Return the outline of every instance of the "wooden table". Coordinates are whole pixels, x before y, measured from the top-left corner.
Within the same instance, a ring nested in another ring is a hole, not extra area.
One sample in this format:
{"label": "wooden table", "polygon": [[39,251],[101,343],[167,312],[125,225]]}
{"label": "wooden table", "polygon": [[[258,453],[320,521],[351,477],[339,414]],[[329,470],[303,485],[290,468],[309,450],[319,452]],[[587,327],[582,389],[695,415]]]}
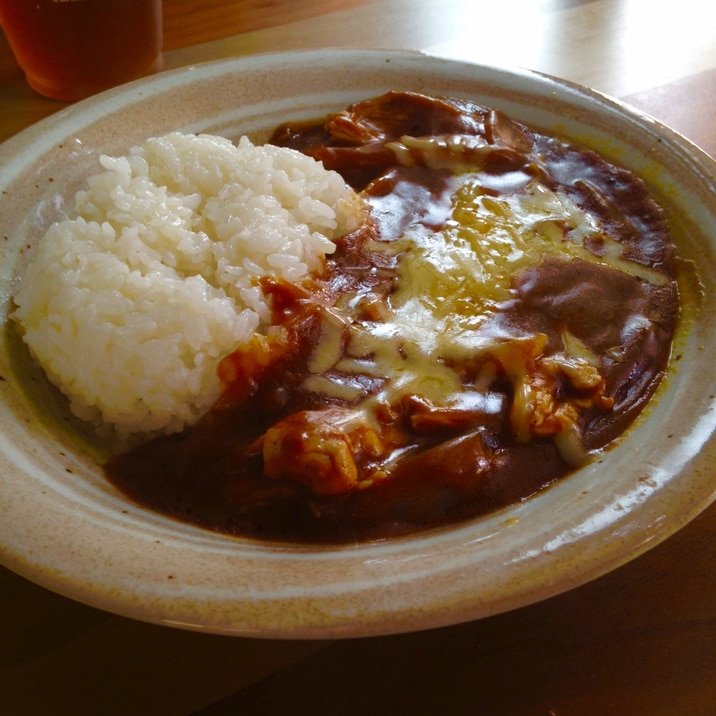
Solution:
{"label": "wooden table", "polygon": [[[80,605],[34,585],[0,567],[0,715],[128,714],[141,715],[306,714],[468,714],[550,716],[678,716],[716,714],[716,505],[684,529],[647,554],[601,579],[545,602],[477,622],[423,633],[331,643],[260,641],[197,634],[139,623]],[[710,2],[699,0],[505,0],[179,0],[164,0],[165,68],[173,68],[206,60],[267,51],[328,46],[419,49],[434,54],[503,66],[522,66],[579,82],[628,101],[675,128],[716,157],[716,15]],[[27,87],[5,41],[0,34],[0,141],[65,105],[37,96]]]}

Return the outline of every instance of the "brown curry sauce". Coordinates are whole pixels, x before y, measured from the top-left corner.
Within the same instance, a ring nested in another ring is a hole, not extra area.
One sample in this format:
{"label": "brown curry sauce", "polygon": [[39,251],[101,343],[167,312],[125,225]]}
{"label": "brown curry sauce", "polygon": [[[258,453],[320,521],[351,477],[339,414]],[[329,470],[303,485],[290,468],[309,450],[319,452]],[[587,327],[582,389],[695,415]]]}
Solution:
{"label": "brown curry sauce", "polygon": [[[183,433],[153,440],[111,460],[105,468],[109,479],[131,498],[155,510],[216,531],[271,540],[335,543],[391,537],[466,520],[527,498],[572,471],[550,435],[534,435],[529,441],[517,440],[508,425],[513,386],[497,373],[482,401],[458,415],[422,403],[419,396],[409,396],[385,418],[405,458],[393,462],[388,476],[367,487],[337,494],[319,495],[297,480],[265,475],[264,456],[257,446],[273,425],[300,412],[351,408],[353,403],[302,389],[310,354],[320,335],[323,313],[346,295],[385,298],[393,289],[396,259],[373,249],[375,241],[394,242],[412,222],[439,228],[451,211],[444,170],[400,165],[385,144],[404,136],[455,135],[480,138],[480,179],[486,191],[495,195],[519,191],[536,177],[547,186],[561,188],[577,204],[595,213],[624,248],[624,256],[667,277],[659,286],[608,266],[583,260],[548,257],[513,277],[512,296],[488,321],[488,329],[502,334],[546,335],[545,353],[559,350],[565,329],[600,357],[604,399],[585,405],[578,418],[584,449],[598,451],[620,436],[651,397],[667,366],[679,301],[673,274],[673,251],[664,217],[638,178],[605,162],[594,153],[532,131],[492,111],[466,101],[437,99],[409,93],[389,93],[320,122],[279,127],[271,142],[310,153],[364,194],[371,208],[371,222],[339,240],[323,274],[298,287],[264,280],[275,322],[286,327],[284,342],[276,349],[261,341],[226,358],[222,366],[226,391],[210,414]],[[380,389],[380,379],[363,375],[365,396]],[[561,380],[553,391],[568,398],[573,386]],[[357,461],[369,466],[374,456],[367,445]],[[466,391],[471,391],[471,377],[465,376]],[[599,256],[600,245],[587,248]]]}

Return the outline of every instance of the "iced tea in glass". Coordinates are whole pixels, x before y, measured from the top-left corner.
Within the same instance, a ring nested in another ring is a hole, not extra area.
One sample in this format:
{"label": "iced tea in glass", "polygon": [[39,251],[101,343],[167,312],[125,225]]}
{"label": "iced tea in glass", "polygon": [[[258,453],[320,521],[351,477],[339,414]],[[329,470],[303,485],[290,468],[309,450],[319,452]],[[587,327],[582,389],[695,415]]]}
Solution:
{"label": "iced tea in glass", "polygon": [[39,93],[52,98],[73,101],[155,71],[161,67],[162,23],[161,0],[0,0],[0,23],[16,58],[25,73],[29,85]]}

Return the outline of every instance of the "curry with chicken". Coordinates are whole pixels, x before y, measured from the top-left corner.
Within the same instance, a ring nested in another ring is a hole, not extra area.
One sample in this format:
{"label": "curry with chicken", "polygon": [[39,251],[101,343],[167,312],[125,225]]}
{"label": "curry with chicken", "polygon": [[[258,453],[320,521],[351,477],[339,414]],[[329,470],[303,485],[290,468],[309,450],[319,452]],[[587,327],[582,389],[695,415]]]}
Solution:
{"label": "curry with chicken", "polygon": [[109,461],[106,474],[128,495],[151,508],[213,530],[261,539],[332,543],[387,538],[467,520],[527,498],[586,463],[622,435],[651,397],[665,371],[678,312],[673,250],[665,218],[640,179],[588,150],[524,126],[501,113],[465,100],[393,92],[355,104],[318,122],[286,123],[274,132],[271,142],[310,154],[338,172],[363,196],[370,209],[365,225],[339,239],[321,272],[297,284],[263,278],[261,288],[270,301],[274,327],[224,359],[219,369],[225,391],[208,416],[181,434],[157,438]]}

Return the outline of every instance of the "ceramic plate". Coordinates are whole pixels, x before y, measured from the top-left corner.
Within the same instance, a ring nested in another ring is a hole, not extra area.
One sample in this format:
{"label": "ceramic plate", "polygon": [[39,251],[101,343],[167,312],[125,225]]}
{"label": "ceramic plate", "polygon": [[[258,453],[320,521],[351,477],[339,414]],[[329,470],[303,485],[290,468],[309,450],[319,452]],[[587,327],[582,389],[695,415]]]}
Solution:
{"label": "ceramic plate", "polygon": [[[435,627],[491,615],[552,596],[616,568],[677,531],[713,500],[716,483],[716,405],[713,361],[716,345],[716,186],[714,162],[686,140],[647,117],[591,91],[541,75],[505,71],[427,57],[420,54],[328,50],[241,58],[173,71],[117,89],[75,105],[30,128],[0,147],[0,293],[4,331],[0,358],[0,559],[7,567],[45,587],[91,605],[137,619],[215,633],[250,636],[317,638],[382,634]],[[313,118],[393,88],[466,97],[504,110],[513,118],[586,144],[644,177],[667,211],[678,242],[685,305],[672,368],[657,397],[623,442],[592,464],[534,498],[491,516],[418,536],[353,546],[315,548],[266,544],[214,534],[173,521],[130,503],[104,480],[99,464],[103,450],[67,415],[64,404],[30,360],[7,319],[12,293],[40,235],[96,165],[99,153],[122,153],[149,136],[173,130],[213,132],[235,138],[245,133],[258,140],[285,118]]]}

